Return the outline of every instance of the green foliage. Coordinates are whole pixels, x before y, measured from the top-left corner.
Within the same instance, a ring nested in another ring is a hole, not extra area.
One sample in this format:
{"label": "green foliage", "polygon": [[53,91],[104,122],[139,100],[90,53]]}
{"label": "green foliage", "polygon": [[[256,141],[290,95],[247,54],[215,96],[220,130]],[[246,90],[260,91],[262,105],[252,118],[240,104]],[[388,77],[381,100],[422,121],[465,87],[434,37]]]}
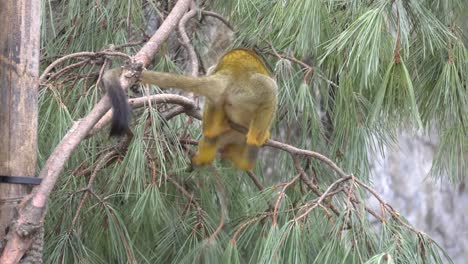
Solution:
{"label": "green foliage", "polygon": [[[378,115],[383,114],[378,118],[385,119],[393,119],[395,123],[399,120],[403,120],[404,122],[405,117],[410,117],[417,122],[413,122],[418,126],[422,128],[422,124],[416,103],[412,82],[404,62],[397,63],[392,61],[383,79],[381,87],[379,88],[374,100],[373,109],[370,119],[371,124],[374,123]],[[397,111],[394,109],[400,109]]]}
{"label": "green foliage", "polygon": [[333,54],[343,55],[347,57],[344,64],[340,67],[345,68],[349,67],[352,74],[358,73],[365,75],[365,80],[372,79],[372,74],[378,74],[381,57],[380,53],[383,46],[383,39],[386,35],[381,32],[385,25],[384,13],[387,2],[381,1],[381,5],[367,11],[358,18],[347,28],[336,37],[329,41],[324,47],[325,53],[321,56],[325,59]]}
{"label": "green foliage", "polygon": [[[370,136],[375,136],[379,144],[388,143],[394,136],[397,129],[403,126],[425,131],[437,127],[443,136],[445,128],[456,127],[460,129],[457,134],[466,146],[466,111],[467,84],[466,69],[467,59],[461,26],[467,6],[463,1],[456,0],[444,1],[333,1],[264,1],[240,0],[223,4],[219,1],[218,9],[230,15],[240,26],[240,38],[245,42],[270,50],[271,43],[280,54],[306,59],[314,70],[314,74],[276,58],[276,70],[281,89],[281,107],[294,106],[304,107],[304,102],[311,108],[325,104],[327,113],[334,117],[332,130],[324,131],[331,140],[332,148],[326,144],[314,145],[314,149],[332,156],[337,149],[347,155],[334,157],[347,159],[345,163],[354,165],[347,170],[366,174],[367,156],[364,150],[349,156],[343,149],[352,150],[373,148]],[[288,111],[280,108],[279,119],[281,127],[290,127],[300,119],[302,130],[296,133],[301,136],[290,142],[297,146],[308,148],[303,138],[313,134],[309,132],[325,130],[315,117],[283,114]],[[467,154],[458,148],[451,156],[436,156],[434,172],[447,172],[447,168],[461,164],[459,157]],[[301,95],[299,99],[306,98],[301,79],[309,75],[313,97],[321,100],[319,104],[310,101],[297,101],[296,94]],[[347,112],[353,108],[355,97],[359,103],[359,121],[352,122],[357,116]],[[358,125],[361,129],[360,136],[345,139],[351,130]],[[448,179],[455,184],[460,181],[459,176],[448,173]],[[455,125],[452,120],[458,120],[463,123]],[[263,36],[258,39],[251,36]],[[331,83],[339,84],[335,88]],[[337,101],[338,97],[345,102]]]}
{"label": "green foliage", "polygon": [[[235,170],[227,162],[217,161],[214,167],[187,171],[189,154],[195,150],[182,140],[199,138],[200,124],[183,114],[168,120],[164,115],[171,106],[153,103],[135,111],[132,126],[134,138],[125,149],[117,147],[121,143],[107,138],[106,128],[82,142],[69,161],[54,192],[46,224],[45,263],[438,263],[450,261],[430,238],[407,227],[405,221],[392,215],[378,224],[371,224],[364,202],[365,190],[350,180],[344,189],[316,204],[320,196],[302,179],[291,182],[302,170],[322,193],[340,177],[321,161],[302,157],[296,164],[288,153],[269,149],[261,151],[262,158],[253,174],[265,187],[255,186],[246,174]],[[294,146],[323,153],[360,180],[367,181],[369,172],[369,153],[394,142],[397,129],[403,127],[426,130],[435,128],[441,133],[441,143],[433,164],[433,174],[456,183],[466,180],[468,139],[467,135],[468,99],[467,90],[468,54],[459,25],[461,16],[468,8],[462,0],[438,1],[331,0],[292,1],[237,0],[233,1],[209,1],[214,9],[225,15],[238,31],[238,43],[259,47],[272,67],[280,87],[279,104],[273,137]],[[164,8],[153,1],[109,1],[43,1],[42,62],[44,68],[59,56],[81,51],[99,51],[111,44],[120,45],[134,40],[146,26],[145,8]],[[97,85],[101,63],[89,63],[40,88],[39,152],[41,166],[74,122],[86,115],[103,95]],[[154,69],[179,72],[180,66],[167,49],[155,59]],[[161,92],[145,86],[143,95]],[[120,50],[131,55],[139,46]],[[73,60],[59,66],[57,71],[77,61]],[[357,202],[351,201],[348,189]],[[169,10],[157,10],[162,15]],[[292,185],[282,191],[287,182]],[[304,218],[298,218],[310,209]]]}

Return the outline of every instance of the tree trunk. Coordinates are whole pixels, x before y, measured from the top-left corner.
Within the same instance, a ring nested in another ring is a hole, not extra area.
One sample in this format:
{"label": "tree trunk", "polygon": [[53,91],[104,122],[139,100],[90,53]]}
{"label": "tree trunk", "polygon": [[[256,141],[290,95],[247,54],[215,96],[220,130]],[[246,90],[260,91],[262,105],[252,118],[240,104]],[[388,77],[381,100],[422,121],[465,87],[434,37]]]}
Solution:
{"label": "tree trunk", "polygon": [[[33,0],[1,0],[0,5],[0,55],[0,176],[18,176],[35,177],[36,173],[37,143],[37,101],[40,42],[40,27],[41,1]],[[5,232],[13,217],[18,203],[30,190],[29,185],[6,183],[0,183],[0,251],[5,237]]]}

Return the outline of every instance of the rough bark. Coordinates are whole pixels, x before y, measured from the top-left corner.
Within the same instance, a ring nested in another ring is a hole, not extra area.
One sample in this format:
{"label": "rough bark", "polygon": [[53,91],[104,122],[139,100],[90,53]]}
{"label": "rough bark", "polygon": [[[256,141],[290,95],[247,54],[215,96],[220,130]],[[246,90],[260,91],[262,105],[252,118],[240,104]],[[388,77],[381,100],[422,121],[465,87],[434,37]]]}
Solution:
{"label": "rough bark", "polygon": [[[8,0],[0,2],[0,24],[2,28],[0,32],[0,175],[11,176],[20,176],[35,177],[36,173],[37,143],[37,81],[39,69],[40,33],[40,13],[41,6],[40,1],[30,0]],[[30,190],[28,185],[0,183],[0,241],[5,241],[6,230],[15,215],[17,205]],[[17,257],[13,262],[0,259],[0,263],[13,263],[19,261]],[[0,248],[4,246],[2,242]]]}

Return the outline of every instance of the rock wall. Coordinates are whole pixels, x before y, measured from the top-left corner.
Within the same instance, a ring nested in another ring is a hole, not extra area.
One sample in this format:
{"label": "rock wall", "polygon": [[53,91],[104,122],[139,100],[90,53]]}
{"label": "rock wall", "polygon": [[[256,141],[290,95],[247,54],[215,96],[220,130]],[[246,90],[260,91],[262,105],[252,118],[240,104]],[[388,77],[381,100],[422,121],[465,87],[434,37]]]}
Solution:
{"label": "rock wall", "polygon": [[[431,178],[428,174],[432,165],[432,159],[436,151],[438,140],[435,136],[412,135],[402,131],[398,137],[398,145],[394,147],[386,147],[385,152],[385,157],[379,157],[374,160],[372,169],[373,179],[373,186],[384,199],[403,215],[407,218],[410,223],[418,229],[428,234],[437,242],[448,251],[455,263],[468,263],[468,192],[463,183],[456,187],[447,182],[440,182]],[[377,205],[376,201],[372,200],[373,206]],[[464,178],[468,178],[468,173]]]}

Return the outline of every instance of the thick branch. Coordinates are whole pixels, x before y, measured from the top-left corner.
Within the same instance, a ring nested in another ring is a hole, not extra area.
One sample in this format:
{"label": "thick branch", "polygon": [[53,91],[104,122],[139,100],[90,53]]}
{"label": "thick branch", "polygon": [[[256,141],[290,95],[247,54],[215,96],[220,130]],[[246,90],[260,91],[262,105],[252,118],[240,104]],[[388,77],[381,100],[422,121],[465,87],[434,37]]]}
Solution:
{"label": "thick branch", "polygon": [[154,56],[159,49],[162,43],[164,43],[176,27],[178,23],[188,9],[192,2],[192,0],[178,0],[171,12],[164,21],[155,33],[150,39],[135,56],[135,62],[141,63],[146,66]]}

